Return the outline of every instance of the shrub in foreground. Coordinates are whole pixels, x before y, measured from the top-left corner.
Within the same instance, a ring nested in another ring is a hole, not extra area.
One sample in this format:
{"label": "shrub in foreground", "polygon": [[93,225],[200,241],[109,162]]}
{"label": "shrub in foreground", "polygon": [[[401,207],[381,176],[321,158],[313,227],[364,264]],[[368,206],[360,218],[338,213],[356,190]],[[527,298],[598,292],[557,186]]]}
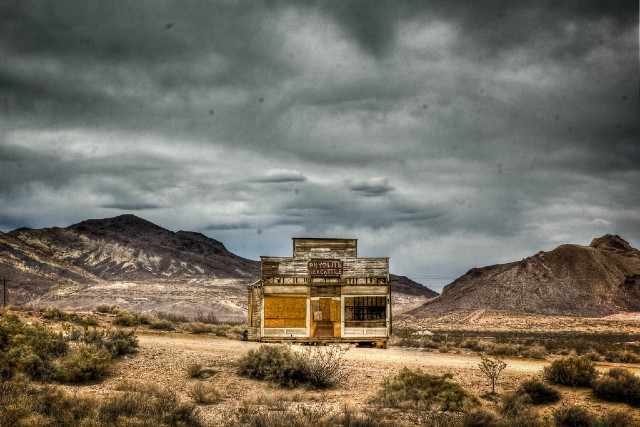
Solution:
{"label": "shrub in foreground", "polygon": [[598,420],[595,416],[585,409],[579,406],[562,406],[554,411],[553,417],[557,427],[595,427]]}
{"label": "shrub in foreground", "polygon": [[441,376],[428,374],[420,370],[412,370],[404,368],[396,375],[385,379],[382,386],[375,399],[377,403],[390,407],[426,409],[435,409],[445,411],[461,411],[466,408],[476,405],[477,401],[459,385],[451,381],[452,375],[446,374]]}
{"label": "shrub in foreground", "polygon": [[111,305],[101,304],[103,305],[98,305],[95,310],[96,312],[106,314],[116,314],[119,310],[118,306],[116,305]]}
{"label": "shrub in foreground", "polygon": [[602,376],[593,382],[593,392],[598,398],[609,401],[624,402],[634,406],[640,406],[640,378],[629,371],[621,368],[615,368],[608,371],[607,374]]}
{"label": "shrub in foreground", "polygon": [[189,378],[207,379],[217,374],[219,371],[213,368],[204,366],[199,363],[193,363],[187,367],[187,373]]}
{"label": "shrub in foreground", "polygon": [[54,366],[53,379],[63,383],[81,383],[99,380],[103,378],[107,375],[111,362],[111,354],[104,350],[95,348],[94,346],[82,345],[80,346],[54,362]]}
{"label": "shrub in foreground", "polygon": [[585,357],[566,357],[552,362],[552,364],[544,369],[544,377],[549,381],[556,384],[571,386],[582,386],[586,387],[590,386],[597,376],[597,372],[593,361]]}
{"label": "shrub in foreground", "polygon": [[530,379],[521,383],[517,391],[518,394],[527,395],[533,404],[544,404],[556,402],[560,400],[560,395],[558,391],[537,379]]}
{"label": "shrub in foreground", "polygon": [[602,417],[597,427],[632,427],[636,424],[632,417],[628,414],[624,412],[619,411],[615,411],[607,414]]}
{"label": "shrub in foreground", "polygon": [[189,394],[196,403],[201,404],[211,404],[219,402],[222,400],[222,396],[215,385],[209,383],[197,382],[191,389]]}
{"label": "shrub in foreground", "polygon": [[11,315],[3,315],[0,319],[0,378],[10,378],[16,373],[21,372],[33,379],[44,379],[49,375],[52,369],[52,360],[65,354],[68,350],[68,346],[61,333],[56,333],[41,325],[28,325],[15,316]]}
{"label": "shrub in foreground", "polygon": [[497,427],[500,425],[498,417],[492,412],[482,409],[477,409],[466,413],[463,422],[463,427]]}
{"label": "shrub in foreground", "polygon": [[346,370],[342,356],[344,352],[339,346],[313,347],[308,347],[301,351],[295,351],[284,345],[274,346],[263,345],[257,349],[249,351],[238,363],[239,375],[257,379],[271,381],[285,387],[294,387],[302,385],[306,385],[317,388],[327,388],[338,384],[345,378]]}
{"label": "shrub in foreground", "polygon": [[88,344],[93,345],[98,348],[108,351],[112,357],[116,357],[136,353],[138,348],[138,341],[134,331],[130,331],[118,328],[114,329],[99,330],[95,329],[86,329],[82,330],[76,329],[70,332],[74,340]]}

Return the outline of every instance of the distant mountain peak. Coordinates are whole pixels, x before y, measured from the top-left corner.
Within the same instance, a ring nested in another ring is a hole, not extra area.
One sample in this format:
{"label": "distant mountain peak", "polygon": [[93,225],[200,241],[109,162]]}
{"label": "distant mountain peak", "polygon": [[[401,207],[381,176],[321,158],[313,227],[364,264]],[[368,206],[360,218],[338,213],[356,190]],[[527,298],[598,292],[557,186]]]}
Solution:
{"label": "distant mountain peak", "polygon": [[410,314],[418,317],[423,316],[441,315],[453,311],[486,309],[561,315],[595,316],[611,314],[620,311],[640,311],[640,286],[636,285],[635,277],[640,275],[640,253],[620,236],[608,234],[593,239],[590,246],[563,244],[548,252],[540,252],[524,260],[472,269],[446,286],[440,296],[411,311]]}
{"label": "distant mountain peak", "polygon": [[610,249],[626,251],[632,251],[635,249],[624,239],[618,235],[607,234],[597,238],[594,238],[590,244],[591,247],[601,249]]}
{"label": "distant mountain peak", "polygon": [[131,229],[138,231],[169,231],[162,227],[147,220],[132,214],[123,214],[118,216],[108,218],[96,219],[89,219],[70,226],[67,228],[79,231],[116,231],[118,232]]}

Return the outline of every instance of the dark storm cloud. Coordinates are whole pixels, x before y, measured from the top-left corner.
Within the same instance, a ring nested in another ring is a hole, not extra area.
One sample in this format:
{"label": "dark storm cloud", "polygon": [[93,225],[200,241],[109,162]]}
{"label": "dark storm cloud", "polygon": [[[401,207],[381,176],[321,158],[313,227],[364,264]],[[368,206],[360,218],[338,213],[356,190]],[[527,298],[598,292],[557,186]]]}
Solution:
{"label": "dark storm cloud", "polygon": [[219,235],[250,256],[285,246],[279,241],[292,234],[351,235],[368,242],[377,254],[388,255],[408,274],[429,268],[448,275],[466,270],[470,264],[504,261],[563,241],[588,242],[593,235],[614,231],[638,243],[640,236],[636,183],[640,181],[637,3],[568,1],[517,2],[383,1],[317,1],[210,2],[206,1],[55,2],[4,1],[0,7],[0,228],[67,224],[90,217],[109,216],[120,210],[143,210],[146,217],[171,228],[201,230]]}
{"label": "dark storm cloud", "polygon": [[387,178],[373,178],[366,181],[363,181],[351,183],[349,187],[351,191],[361,194],[365,196],[372,197],[381,196],[390,192],[394,190],[394,187],[389,184]]}

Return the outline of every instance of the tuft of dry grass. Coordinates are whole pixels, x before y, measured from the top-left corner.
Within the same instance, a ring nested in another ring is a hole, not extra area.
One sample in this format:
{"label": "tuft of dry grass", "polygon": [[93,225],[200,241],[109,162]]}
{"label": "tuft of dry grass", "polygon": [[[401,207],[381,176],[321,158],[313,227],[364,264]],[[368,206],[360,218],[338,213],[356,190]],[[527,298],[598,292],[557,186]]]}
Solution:
{"label": "tuft of dry grass", "polygon": [[189,394],[195,402],[199,404],[203,404],[207,405],[217,403],[223,400],[223,396],[218,389],[214,384],[202,382],[197,382],[199,383],[194,384],[189,393]]}

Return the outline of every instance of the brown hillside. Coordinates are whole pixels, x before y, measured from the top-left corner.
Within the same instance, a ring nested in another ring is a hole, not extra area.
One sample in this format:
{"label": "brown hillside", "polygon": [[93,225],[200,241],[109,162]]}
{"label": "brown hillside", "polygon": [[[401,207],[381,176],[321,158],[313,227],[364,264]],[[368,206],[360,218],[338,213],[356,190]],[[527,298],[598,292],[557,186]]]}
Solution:
{"label": "brown hillside", "polygon": [[640,311],[640,252],[618,235],[606,235],[593,240],[589,246],[566,244],[548,252],[540,252],[521,261],[472,269],[444,288],[440,296],[409,312],[414,317],[441,315],[449,311],[486,309],[530,313],[590,316],[606,315],[621,311]]}

